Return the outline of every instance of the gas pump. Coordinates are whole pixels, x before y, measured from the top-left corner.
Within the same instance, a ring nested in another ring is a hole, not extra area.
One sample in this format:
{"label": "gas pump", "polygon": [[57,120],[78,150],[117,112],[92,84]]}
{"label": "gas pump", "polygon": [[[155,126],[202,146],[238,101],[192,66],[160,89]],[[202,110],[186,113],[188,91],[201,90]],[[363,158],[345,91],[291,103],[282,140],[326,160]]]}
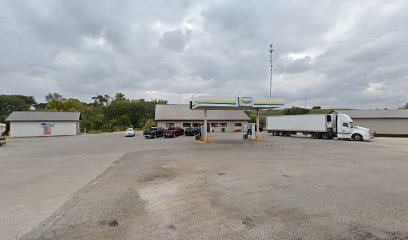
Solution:
{"label": "gas pump", "polygon": [[245,133],[243,137],[244,140],[248,139],[251,140],[256,140],[256,124],[252,123],[249,123],[245,125],[244,128]]}
{"label": "gas pump", "polygon": [[204,128],[204,125],[200,125],[200,130],[198,134],[194,136],[194,141],[197,142],[204,144],[212,144],[214,143],[214,139],[212,135],[210,135],[206,134],[207,129]]}
{"label": "gas pump", "polygon": [[202,137],[204,134],[203,135],[204,128],[203,130],[203,125],[200,124],[199,129],[200,129],[199,133],[194,136],[194,140],[197,142],[203,141]]}

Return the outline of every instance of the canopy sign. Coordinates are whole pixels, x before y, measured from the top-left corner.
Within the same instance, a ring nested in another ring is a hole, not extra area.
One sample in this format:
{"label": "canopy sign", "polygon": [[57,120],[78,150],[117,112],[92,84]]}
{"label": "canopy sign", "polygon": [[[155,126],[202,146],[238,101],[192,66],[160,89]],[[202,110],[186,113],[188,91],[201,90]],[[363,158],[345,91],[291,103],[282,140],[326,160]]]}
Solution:
{"label": "canopy sign", "polygon": [[251,107],[253,106],[253,102],[252,97],[238,97],[238,106],[243,107]]}
{"label": "canopy sign", "polygon": [[192,109],[205,109],[203,108],[210,109],[243,109],[264,108],[262,109],[283,107],[284,105],[283,99],[256,99],[252,97],[247,97],[227,98],[229,99],[222,98],[218,98],[200,97],[192,101]]}

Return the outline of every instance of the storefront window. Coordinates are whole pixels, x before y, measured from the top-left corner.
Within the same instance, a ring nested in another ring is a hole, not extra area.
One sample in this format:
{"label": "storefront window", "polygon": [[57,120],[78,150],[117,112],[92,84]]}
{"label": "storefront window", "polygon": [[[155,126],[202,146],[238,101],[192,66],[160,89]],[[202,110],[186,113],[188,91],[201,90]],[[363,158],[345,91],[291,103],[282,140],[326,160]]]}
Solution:
{"label": "storefront window", "polygon": [[220,123],[220,127],[227,127],[227,123]]}
{"label": "storefront window", "polygon": [[242,123],[235,123],[235,127],[241,127],[242,125]]}
{"label": "storefront window", "polygon": [[218,123],[211,123],[211,127],[218,127]]}
{"label": "storefront window", "polygon": [[191,127],[191,123],[183,123],[183,127]]}
{"label": "storefront window", "polygon": [[193,127],[199,127],[201,125],[198,123],[193,123],[193,125],[192,123]]}
{"label": "storefront window", "polygon": [[174,123],[166,123],[166,127],[170,127],[174,126]]}

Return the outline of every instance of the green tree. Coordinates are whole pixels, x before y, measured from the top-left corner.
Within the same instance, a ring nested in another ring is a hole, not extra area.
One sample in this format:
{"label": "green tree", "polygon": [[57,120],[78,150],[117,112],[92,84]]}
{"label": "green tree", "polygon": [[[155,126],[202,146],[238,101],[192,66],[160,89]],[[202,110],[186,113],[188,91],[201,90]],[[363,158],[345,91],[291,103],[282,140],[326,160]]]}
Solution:
{"label": "green tree", "polygon": [[321,109],[321,106],[313,106],[312,109]]}
{"label": "green tree", "polygon": [[71,98],[64,102],[63,103],[63,111],[66,112],[81,112],[85,110],[86,106],[86,105],[77,99],[76,99]]}
{"label": "green tree", "polygon": [[55,111],[59,112],[64,110],[64,102],[62,101],[56,101],[52,100],[48,102],[49,110],[51,111]]}
{"label": "green tree", "polygon": [[114,100],[114,101],[125,100],[126,100],[125,95],[123,93],[117,92],[119,93],[116,93]]}
{"label": "green tree", "polygon": [[305,114],[309,114],[309,110],[304,108],[297,107],[294,107],[290,108],[284,110],[284,115],[294,115]]}
{"label": "green tree", "polygon": [[87,132],[90,130],[95,130],[110,131],[111,129],[104,114],[103,115],[103,110],[102,108],[91,105],[92,106],[87,106],[81,113],[82,118],[81,125],[82,130]]}
{"label": "green tree", "polygon": [[145,123],[143,129],[145,131],[149,130],[150,128],[156,126],[156,123],[154,119],[148,119]]}
{"label": "green tree", "polygon": [[21,99],[22,99],[29,108],[33,107],[38,103],[34,100],[36,99],[32,96],[16,95],[10,95],[13,96],[17,97]]}
{"label": "green tree", "polygon": [[30,105],[26,103],[23,99],[17,96],[13,95],[0,95],[0,122],[4,122],[8,115],[12,113],[14,111],[26,111],[30,109]]}
{"label": "green tree", "polygon": [[46,102],[57,101],[64,101],[66,100],[63,96],[58,93],[49,93],[45,96]]}
{"label": "green tree", "polygon": [[34,105],[35,110],[48,110],[49,108],[49,107],[48,103],[38,103]]}
{"label": "green tree", "polygon": [[108,106],[104,108],[104,113],[109,120],[122,116],[122,115],[131,114],[131,104],[129,100],[117,100],[119,101],[114,101]]}
{"label": "green tree", "polygon": [[130,118],[135,127],[139,128],[143,128],[147,119],[152,118],[153,118],[152,114],[154,115],[154,112],[152,113],[149,107],[150,103],[145,101],[144,99],[140,99],[136,100],[131,100],[131,109]]}
{"label": "green tree", "polygon": [[84,103],[77,99],[71,98],[67,99],[58,93],[50,93],[46,95],[47,103],[36,103],[34,97],[18,95],[18,96],[0,95],[0,120],[4,120],[12,111],[19,110],[29,110],[32,106],[37,110],[41,110],[67,112],[81,112],[82,121],[81,122],[81,129],[84,131],[104,131],[123,130],[128,127],[142,128],[146,126],[150,126],[155,125],[154,118],[156,104],[167,104],[167,100],[155,99],[148,101],[144,99],[126,99],[123,93],[116,93],[114,100],[107,94],[92,97],[94,103]]}
{"label": "green tree", "polygon": [[122,131],[129,127],[132,127],[132,124],[130,120],[127,115],[122,115],[118,118],[116,118],[111,121],[111,125],[112,129],[118,131]]}
{"label": "green tree", "polygon": [[98,95],[94,97],[91,98],[94,100],[94,105],[97,106],[107,106],[109,105],[111,101],[111,97],[109,95],[105,94],[106,95]]}
{"label": "green tree", "polygon": [[151,101],[154,105],[161,104],[166,104],[169,102],[167,100],[159,99],[155,99]]}
{"label": "green tree", "polygon": [[408,103],[406,103],[406,105],[401,108],[403,109],[408,109]]}

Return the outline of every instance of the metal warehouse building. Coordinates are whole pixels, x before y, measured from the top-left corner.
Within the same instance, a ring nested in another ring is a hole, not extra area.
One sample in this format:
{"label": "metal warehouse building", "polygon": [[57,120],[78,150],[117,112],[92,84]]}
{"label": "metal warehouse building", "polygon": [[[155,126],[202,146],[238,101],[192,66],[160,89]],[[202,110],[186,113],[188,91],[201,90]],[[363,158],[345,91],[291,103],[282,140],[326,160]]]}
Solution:
{"label": "metal warehouse building", "polygon": [[15,111],[9,115],[6,121],[10,123],[10,130],[9,135],[12,137],[22,137],[45,136],[53,136],[72,135],[76,135],[80,133],[80,124],[81,116],[79,112],[46,112],[24,111]]}
{"label": "metal warehouse building", "polygon": [[[190,127],[198,127],[204,122],[204,110],[192,110],[188,104],[166,104],[162,105],[156,105],[155,112],[155,118],[158,127],[162,127],[164,128],[172,126],[178,126],[183,128]],[[236,132],[243,131],[244,125],[249,122],[250,119],[246,113],[241,110],[208,110],[208,128],[212,132]]]}
{"label": "metal warehouse building", "polygon": [[372,130],[376,131],[377,136],[395,136],[408,137],[408,110],[393,109],[395,110],[335,110],[335,112],[340,113],[348,114],[352,118],[356,125],[369,128]]}

